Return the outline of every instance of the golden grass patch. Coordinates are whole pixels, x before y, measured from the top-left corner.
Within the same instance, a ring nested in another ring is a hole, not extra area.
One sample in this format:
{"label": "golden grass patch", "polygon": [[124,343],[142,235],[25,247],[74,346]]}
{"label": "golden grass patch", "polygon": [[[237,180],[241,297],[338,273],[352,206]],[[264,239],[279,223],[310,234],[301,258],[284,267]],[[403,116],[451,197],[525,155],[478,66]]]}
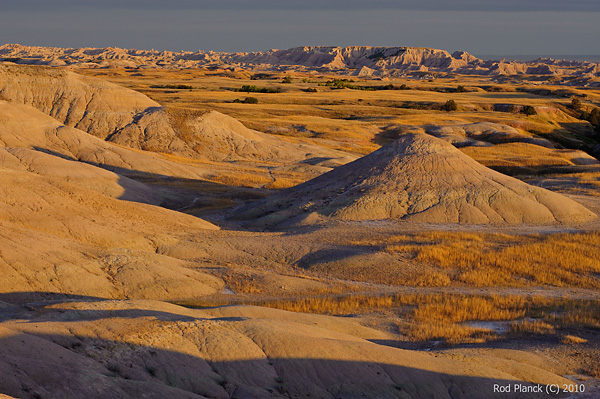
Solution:
{"label": "golden grass patch", "polygon": [[[512,339],[534,335],[554,336],[573,329],[578,331],[582,328],[600,329],[600,305],[599,301],[506,295],[428,294],[389,294],[383,295],[351,294],[321,295],[314,295],[297,298],[271,298],[249,297],[245,299],[227,298],[225,302],[210,302],[210,306],[239,303],[266,307],[295,312],[335,315],[363,314],[382,311],[395,313],[397,317],[396,326],[400,334],[410,341],[442,341],[448,344],[479,343],[508,337]],[[255,292],[250,281],[246,281],[244,287],[237,287],[237,281],[244,280],[237,278],[227,283],[243,292],[250,293]],[[500,330],[495,330],[479,322],[498,323],[505,327]],[[209,305],[200,303],[186,303],[185,306],[200,307]]]}
{"label": "golden grass patch", "polygon": [[532,334],[541,335],[552,334],[555,332],[555,328],[550,324],[546,322],[539,320],[521,320],[521,321],[510,324],[510,334]]}
{"label": "golden grass patch", "polygon": [[389,253],[406,253],[416,262],[433,264],[442,268],[458,272],[458,281],[475,286],[491,286],[498,285],[511,286],[544,285],[600,288],[600,232],[550,234],[546,235],[520,235],[432,232],[409,235],[401,235],[386,239],[382,244]]}
{"label": "golden grass patch", "polygon": [[574,335],[565,335],[561,340],[562,343],[571,344],[581,344],[586,343],[589,341],[587,340]]}

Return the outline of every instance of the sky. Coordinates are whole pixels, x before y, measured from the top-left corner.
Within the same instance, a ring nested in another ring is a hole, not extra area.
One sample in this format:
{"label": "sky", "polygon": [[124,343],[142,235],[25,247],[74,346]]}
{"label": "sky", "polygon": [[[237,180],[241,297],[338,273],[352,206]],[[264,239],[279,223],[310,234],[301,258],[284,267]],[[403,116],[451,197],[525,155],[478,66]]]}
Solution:
{"label": "sky", "polygon": [[261,51],[276,48],[282,49],[306,45],[346,46],[351,45],[432,47],[450,51],[463,50],[476,54],[497,55],[600,55],[600,0],[291,0],[0,0],[0,43],[64,47],[115,47],[162,50]]}

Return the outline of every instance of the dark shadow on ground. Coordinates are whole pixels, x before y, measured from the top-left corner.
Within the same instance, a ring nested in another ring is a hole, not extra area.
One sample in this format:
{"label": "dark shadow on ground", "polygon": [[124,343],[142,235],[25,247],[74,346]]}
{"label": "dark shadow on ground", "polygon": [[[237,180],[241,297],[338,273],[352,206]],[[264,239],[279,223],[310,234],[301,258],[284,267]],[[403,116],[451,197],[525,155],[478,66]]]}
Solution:
{"label": "dark shadow on ground", "polygon": [[64,159],[84,163],[114,172],[120,176],[136,181],[145,185],[152,194],[147,200],[143,200],[143,195],[137,192],[129,192],[130,186],[124,181],[120,181],[120,185],[126,190],[119,198],[123,200],[155,204],[168,209],[185,212],[198,216],[204,212],[215,213],[262,198],[271,191],[264,189],[228,185],[205,180],[176,177],[130,169],[76,159],[51,150],[34,146],[34,150]]}
{"label": "dark shadow on ground", "polygon": [[[466,370],[465,364],[390,348],[388,360],[366,360],[358,361],[335,359],[326,354],[309,358],[282,357],[274,354],[272,345],[257,346],[257,353],[239,352],[235,344],[214,342],[220,339],[210,328],[223,328],[229,332],[227,323],[237,323],[243,319],[233,318],[204,319],[143,310],[130,309],[131,314],[140,317],[156,317],[161,323],[145,324],[145,320],[130,319],[125,331],[119,318],[128,317],[120,311],[103,313],[104,318],[86,318],[82,310],[54,309],[63,324],[12,325],[7,329],[0,325],[0,392],[16,398],[77,398],[303,398],[351,399],[360,398],[431,398],[438,399],[521,398],[546,397],[546,394],[515,393],[515,385],[522,382],[506,378],[501,372],[470,365],[468,374],[461,374],[460,369]],[[350,352],[368,359],[370,349],[380,346],[364,342],[361,347]],[[511,392],[506,394],[494,393],[494,386],[510,387]],[[281,333],[274,330],[268,339],[277,341]],[[102,338],[113,332],[119,339]],[[413,355],[414,364],[402,359]],[[389,364],[391,360],[405,365]],[[459,367],[454,375],[452,365]],[[23,327],[27,332],[18,332]]]}

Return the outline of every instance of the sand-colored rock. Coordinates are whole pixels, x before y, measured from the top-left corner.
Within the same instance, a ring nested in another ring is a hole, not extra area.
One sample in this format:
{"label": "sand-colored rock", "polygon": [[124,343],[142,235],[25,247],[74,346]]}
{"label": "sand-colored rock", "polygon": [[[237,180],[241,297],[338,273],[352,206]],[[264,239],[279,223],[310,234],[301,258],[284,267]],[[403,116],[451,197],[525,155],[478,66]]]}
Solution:
{"label": "sand-colored rock", "polygon": [[21,64],[60,66],[71,65],[89,68],[110,67],[150,67],[173,68],[224,67],[233,71],[300,70],[334,70],[350,74],[358,72],[359,76],[383,75],[394,76],[414,72],[458,73],[476,75],[501,75],[532,74],[572,76],[581,76],[592,80],[599,75],[597,63],[546,59],[541,59],[525,62],[494,60],[484,61],[464,51],[456,51],[451,54],[444,50],[418,47],[326,46],[305,46],[286,49],[274,49],[266,51],[229,53],[208,51],[182,51],[178,52],[113,48],[66,48],[23,46],[16,44],[6,44],[0,47],[0,60],[14,61]]}
{"label": "sand-colored rock", "polygon": [[88,134],[78,129],[66,126],[40,111],[29,106],[16,104],[0,100],[0,145],[8,147],[33,149],[47,152],[68,159],[129,173],[141,172],[146,174],[190,178],[200,178],[208,174],[207,170],[197,166],[184,165],[169,161],[152,153],[135,151],[115,145]]}
{"label": "sand-colored rock", "polygon": [[77,128],[104,139],[118,129],[123,127],[132,122],[137,114],[151,108],[160,107],[159,104],[142,94],[99,79],[82,76],[69,71],[49,68],[9,65],[0,65],[0,99],[20,104],[29,105],[54,118],[65,125]]}
{"label": "sand-colored rock", "polygon": [[300,185],[283,191],[237,212],[239,217],[274,226],[283,223],[313,223],[325,218],[348,220],[401,219],[417,222],[479,224],[497,223],[502,224],[533,224],[580,223],[594,219],[596,215],[574,201],[562,195],[532,186],[484,167],[445,141],[423,134],[407,134],[394,142],[354,162],[343,166]]}
{"label": "sand-colored rock", "polygon": [[0,281],[0,292],[54,292],[105,297],[142,297],[187,298],[216,292],[222,285],[218,279],[188,268],[188,263],[156,254],[156,248],[162,237],[186,231],[215,230],[216,226],[201,219],[155,206],[164,200],[164,194],[141,183],[95,165],[139,173],[171,173],[192,176],[198,172],[153,156],[118,147],[74,128],[63,126],[52,118],[30,107],[0,101],[0,232],[2,244],[0,267],[3,277]]}
{"label": "sand-colored rock", "polygon": [[[32,107],[60,122],[51,127],[56,131],[68,128],[75,128],[107,141],[135,149],[215,161],[264,161],[282,163],[287,165],[313,159],[334,160],[341,165],[356,158],[343,152],[323,148],[313,144],[286,142],[266,134],[248,129],[235,119],[214,111],[198,116],[190,116],[176,121],[159,104],[142,94],[96,78],[86,77],[68,71],[26,66],[1,65],[0,70],[0,101],[9,103],[0,105],[5,109],[12,105],[23,105]],[[3,116],[0,122],[23,125],[20,130],[12,134],[18,138],[33,128],[25,119],[26,109],[21,107],[19,114]],[[12,107],[12,113],[19,113],[18,108]],[[174,128],[175,123],[181,128]],[[34,127],[39,131],[41,126]]]}
{"label": "sand-colored rock", "polygon": [[54,292],[105,297],[172,298],[190,298],[216,292],[222,285],[219,279],[190,268],[188,262],[157,254],[156,249],[164,236],[171,236],[187,231],[216,230],[216,226],[201,219],[155,206],[131,201],[153,202],[158,200],[149,188],[140,183],[96,167],[29,149],[0,147],[0,239],[2,246],[0,253],[0,292]]}
{"label": "sand-colored rock", "polygon": [[513,127],[503,124],[487,122],[476,122],[478,123],[449,125],[431,125],[424,128],[425,132],[436,137],[440,138],[452,143],[457,147],[469,146],[473,145],[477,146],[513,142],[521,142],[533,144],[549,148],[554,148],[554,145],[548,140],[527,134]]}
{"label": "sand-colored rock", "polygon": [[[513,359],[509,373],[496,369],[491,361],[484,365],[438,357],[427,353],[403,350],[377,344],[369,341],[388,338],[385,333],[361,326],[352,320],[316,315],[302,315],[276,310],[241,306],[199,310],[192,310],[154,301],[102,301],[61,303],[45,306],[37,304],[38,317],[25,313],[19,317],[29,322],[5,321],[0,324],[0,367],[3,377],[0,381],[0,391],[16,397],[32,397],[36,395],[66,398],[96,397],[151,398],[177,397],[188,398],[267,398],[290,397],[333,398],[373,397],[382,398],[481,398],[494,397],[493,383],[563,383],[567,380],[532,364],[530,359]],[[17,314],[24,312],[16,307],[12,311]]]}

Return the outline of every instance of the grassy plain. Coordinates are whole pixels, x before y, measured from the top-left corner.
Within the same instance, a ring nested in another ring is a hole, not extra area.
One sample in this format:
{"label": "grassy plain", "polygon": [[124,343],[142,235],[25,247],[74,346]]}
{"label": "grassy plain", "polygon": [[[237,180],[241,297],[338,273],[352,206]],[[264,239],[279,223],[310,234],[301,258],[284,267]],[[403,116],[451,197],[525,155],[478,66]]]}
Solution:
{"label": "grassy plain", "polygon": [[[327,282],[326,288],[300,293],[278,291],[252,274],[217,273],[237,296],[185,304],[191,306],[243,303],[300,312],[355,316],[376,327],[397,333],[400,344],[442,342],[446,345],[510,345],[525,341],[532,348],[548,345],[557,348],[576,346],[591,357],[600,353],[595,341],[600,324],[600,309],[596,298],[585,293],[600,288],[600,237],[597,226],[547,229],[540,233],[529,229],[433,229],[403,225],[404,232],[382,230],[340,235],[302,233],[298,240],[318,241],[328,248],[348,248],[379,256],[372,263],[344,258],[307,264],[295,259],[289,273],[300,278],[311,278]],[[600,173],[597,166],[578,164],[579,150],[591,153],[595,144],[594,127],[580,118],[580,111],[571,106],[572,98],[579,98],[587,112],[600,106],[600,90],[552,85],[552,80],[530,77],[478,77],[456,76],[430,80],[406,79],[379,80],[350,77],[352,85],[366,88],[393,85],[393,90],[364,90],[327,86],[339,76],[313,73],[291,75],[292,83],[283,83],[284,74],[274,72],[256,79],[251,72],[212,70],[81,69],[77,72],[109,80],[141,92],[167,107],[174,120],[214,109],[240,120],[245,126],[287,140],[311,143],[361,156],[396,138],[398,126],[423,129],[428,126],[488,122],[508,125],[527,137],[548,139],[555,149],[518,141],[460,149],[483,164],[561,193],[599,197]],[[261,165],[232,168],[228,165],[225,172],[211,179],[227,192],[228,188],[261,187],[254,197],[268,195],[270,190],[294,186],[310,177],[298,170],[272,180]],[[480,294],[479,289],[509,288],[522,289],[582,290],[579,298],[544,297],[515,293],[510,295]],[[394,293],[394,287],[438,288],[438,293]],[[241,88],[252,84],[275,93],[243,92]],[[459,109],[450,112],[440,109],[447,100],[455,100]],[[598,377],[598,369],[588,365],[583,372]],[[258,99],[258,104],[237,103],[250,96]],[[535,116],[520,111],[526,106],[536,107]],[[218,210],[234,204],[224,200]],[[462,293],[451,293],[450,288],[461,287]]]}

